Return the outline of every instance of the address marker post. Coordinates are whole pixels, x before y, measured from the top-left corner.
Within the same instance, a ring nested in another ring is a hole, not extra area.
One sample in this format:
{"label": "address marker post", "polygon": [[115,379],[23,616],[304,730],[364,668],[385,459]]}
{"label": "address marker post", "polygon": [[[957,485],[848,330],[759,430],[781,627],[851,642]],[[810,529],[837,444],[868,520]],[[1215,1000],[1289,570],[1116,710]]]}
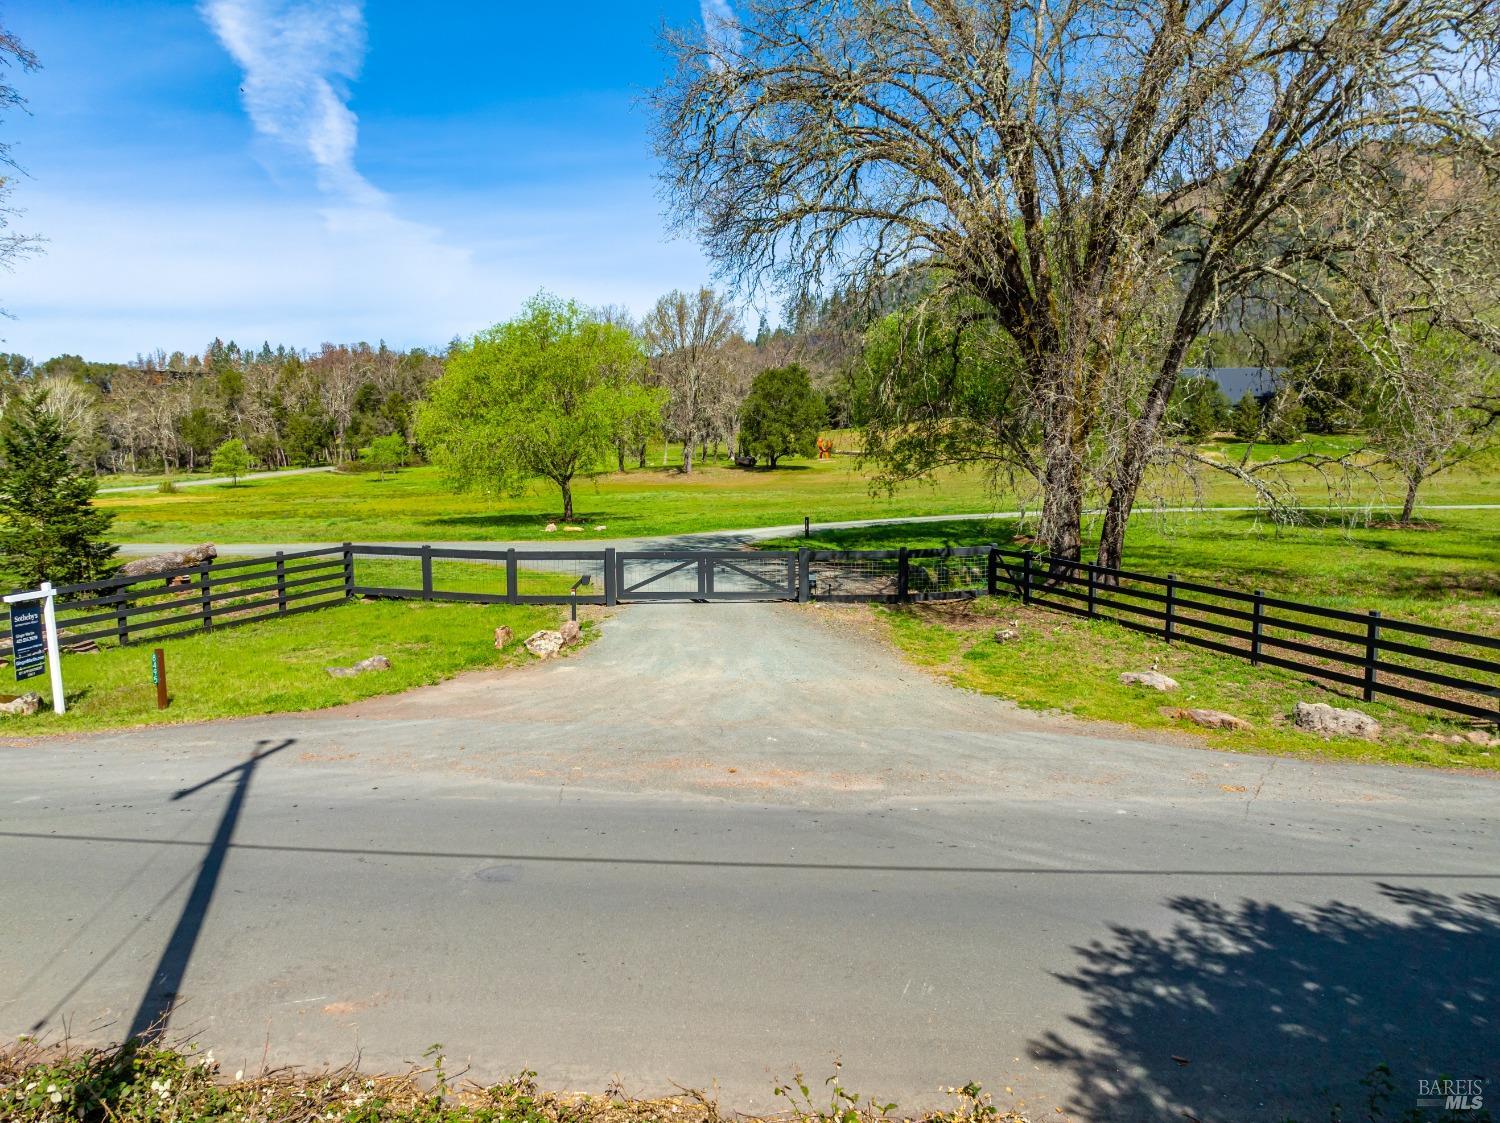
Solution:
{"label": "address marker post", "polygon": [[165,710],[168,706],[168,694],[167,675],[165,657],[163,649],[155,648],[152,655],[152,680],[156,689],[156,702],[158,710]]}

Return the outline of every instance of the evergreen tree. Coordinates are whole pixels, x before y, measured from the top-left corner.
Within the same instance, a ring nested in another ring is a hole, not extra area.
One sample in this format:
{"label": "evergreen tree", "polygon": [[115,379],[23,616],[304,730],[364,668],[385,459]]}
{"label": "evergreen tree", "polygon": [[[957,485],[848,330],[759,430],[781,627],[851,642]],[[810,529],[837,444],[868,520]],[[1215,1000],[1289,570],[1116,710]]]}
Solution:
{"label": "evergreen tree", "polygon": [[1263,411],[1260,403],[1254,395],[1247,391],[1235,405],[1230,413],[1230,426],[1235,435],[1245,440],[1252,440],[1259,434],[1263,421]]}
{"label": "evergreen tree", "polygon": [[826,421],[826,406],[823,399],[812,386],[807,371],[798,364],[764,370],[754,378],[749,395],[742,406],[739,448],[741,455],[767,459],[771,468],[775,468],[780,458],[789,455],[812,456],[820,432]]}
{"label": "evergreen tree", "polygon": [[59,586],[97,579],[110,572],[116,547],[105,539],[114,515],[91,504],[97,484],[93,474],[80,470],[72,454],[73,439],[62,422],[45,408],[46,391],[34,391],[17,398],[0,428],[0,553],[9,574],[27,588],[48,580]]}

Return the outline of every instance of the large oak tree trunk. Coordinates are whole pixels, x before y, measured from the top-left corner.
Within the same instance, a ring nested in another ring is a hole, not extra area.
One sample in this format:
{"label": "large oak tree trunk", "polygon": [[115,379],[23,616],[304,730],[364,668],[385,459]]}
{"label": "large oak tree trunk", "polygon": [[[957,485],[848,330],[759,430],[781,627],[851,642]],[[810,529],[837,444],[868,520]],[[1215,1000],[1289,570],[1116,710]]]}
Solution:
{"label": "large oak tree trunk", "polygon": [[573,496],[571,486],[571,479],[559,481],[563,498],[563,508],[562,519],[567,520],[574,519]]}

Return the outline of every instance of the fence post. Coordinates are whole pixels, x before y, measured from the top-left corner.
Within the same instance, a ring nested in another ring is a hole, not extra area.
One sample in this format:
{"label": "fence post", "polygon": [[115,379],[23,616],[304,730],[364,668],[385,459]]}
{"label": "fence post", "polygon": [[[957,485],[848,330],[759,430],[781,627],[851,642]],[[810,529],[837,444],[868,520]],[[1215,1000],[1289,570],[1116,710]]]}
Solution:
{"label": "fence post", "polygon": [[519,597],[518,574],[516,552],[514,547],[506,550],[506,593],[508,604],[519,604]]}
{"label": "fence post", "polygon": [[1022,586],[1023,604],[1030,605],[1032,598],[1033,576],[1033,553],[1030,549],[1023,551],[1023,575]]}
{"label": "fence post", "polygon": [[123,646],[128,642],[129,627],[127,609],[129,605],[129,600],[127,591],[129,584],[120,587],[116,594],[118,598],[115,605],[116,632],[119,644]]}
{"label": "fence post", "polygon": [[1256,589],[1253,594],[1251,632],[1251,666],[1258,666],[1260,662],[1264,607],[1264,595],[1262,590]]}
{"label": "fence post", "polygon": [[1165,615],[1163,626],[1164,639],[1168,644],[1173,641],[1175,628],[1174,609],[1175,604],[1176,582],[1175,574],[1168,574],[1166,586]]}
{"label": "fence post", "polygon": [[199,562],[200,603],[203,626],[206,629],[211,628],[212,619],[211,580],[210,567],[208,561]]}
{"label": "fence post", "polygon": [[797,560],[797,603],[806,603],[811,600],[810,549],[805,548],[799,548]]}
{"label": "fence post", "polygon": [[287,608],[286,571],[284,555],[283,551],[276,551],[276,578],[277,612],[285,614]]}
{"label": "fence post", "polygon": [[352,543],[346,542],[342,544],[343,576],[344,595],[346,599],[352,599],[354,595],[355,581],[354,558],[354,552]]}
{"label": "fence post", "polygon": [[986,584],[988,596],[995,597],[998,593],[998,545],[991,543],[987,557]]}
{"label": "fence post", "polygon": [[1377,677],[1376,662],[1378,655],[1378,644],[1380,637],[1380,618],[1381,614],[1379,610],[1370,610],[1367,631],[1364,674],[1363,700],[1369,702],[1374,700]]}
{"label": "fence post", "polygon": [[1089,618],[1094,618],[1096,614],[1096,592],[1097,586],[1095,565],[1085,563],[1087,578],[1087,611]]}
{"label": "fence post", "polygon": [[424,544],[421,549],[422,600],[427,601],[433,600],[432,552],[430,544]]}
{"label": "fence post", "polygon": [[909,561],[908,548],[904,546],[899,548],[898,561],[898,578],[897,599],[902,602],[906,602],[909,598]]}
{"label": "fence post", "polygon": [[606,606],[613,606],[617,604],[616,568],[617,564],[615,548],[606,548],[604,552],[603,573],[604,596]]}

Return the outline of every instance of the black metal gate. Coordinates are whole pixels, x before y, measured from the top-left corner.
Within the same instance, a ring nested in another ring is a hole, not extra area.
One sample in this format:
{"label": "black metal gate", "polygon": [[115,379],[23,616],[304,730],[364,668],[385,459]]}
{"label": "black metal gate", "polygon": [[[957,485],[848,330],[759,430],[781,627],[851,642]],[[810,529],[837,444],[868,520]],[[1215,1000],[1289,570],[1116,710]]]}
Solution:
{"label": "black metal gate", "polygon": [[622,602],[656,600],[727,601],[797,600],[798,586],[798,556],[797,552],[694,551],[615,551],[615,596]]}

